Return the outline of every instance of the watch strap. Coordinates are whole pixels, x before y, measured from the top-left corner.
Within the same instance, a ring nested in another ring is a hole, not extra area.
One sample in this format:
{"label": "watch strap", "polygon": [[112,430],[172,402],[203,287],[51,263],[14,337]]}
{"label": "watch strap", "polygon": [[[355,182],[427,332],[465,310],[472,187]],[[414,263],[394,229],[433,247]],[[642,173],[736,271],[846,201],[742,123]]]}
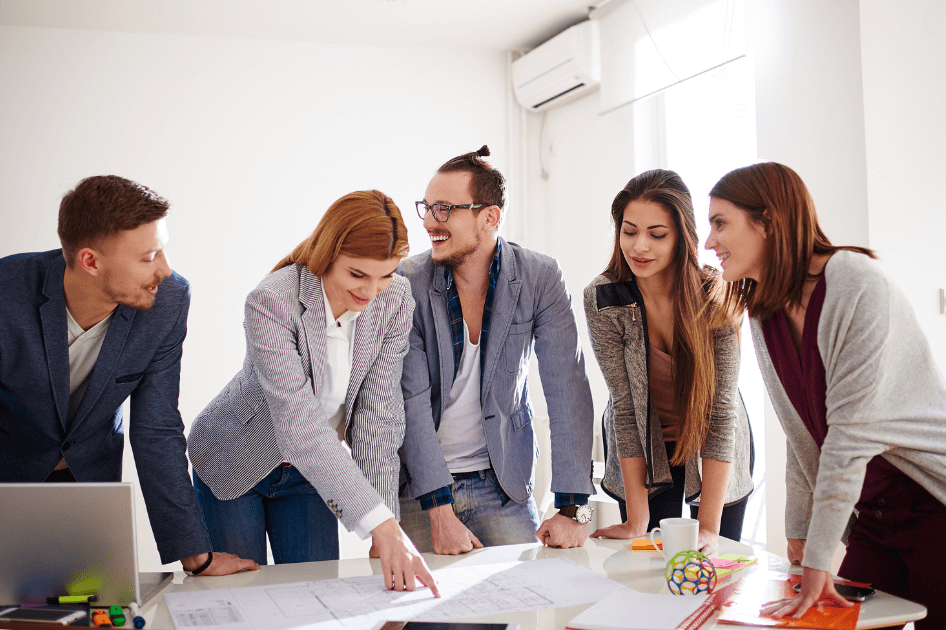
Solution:
{"label": "watch strap", "polygon": [[559,508],[559,514],[574,519],[577,513],[578,506],[574,504],[570,504],[568,505],[564,505]]}

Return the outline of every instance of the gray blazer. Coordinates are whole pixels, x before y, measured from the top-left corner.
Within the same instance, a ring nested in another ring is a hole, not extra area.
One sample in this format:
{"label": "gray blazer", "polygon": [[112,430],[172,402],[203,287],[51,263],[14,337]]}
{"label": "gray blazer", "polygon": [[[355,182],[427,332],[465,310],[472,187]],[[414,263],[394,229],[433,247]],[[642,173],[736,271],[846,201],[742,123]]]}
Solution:
{"label": "gray blazer", "polygon": [[881,455],[946,505],[946,382],[909,302],[896,285],[866,255],[841,250],[831,257],[825,268],[826,294],[817,332],[817,343],[826,371],[827,436],[820,450],[795,410],[773,366],[758,320],[750,320],[753,339],[765,384],[787,438],[787,504],[785,514],[786,537],[806,539],[803,566],[829,571],[833,553],[847,526],[861,492],[867,463],[876,455]]}
{"label": "gray blazer", "polygon": [[[552,492],[594,494],[591,480],[593,416],[591,395],[570,298],[559,266],[555,259],[501,239],[501,267],[495,290],[480,398],[489,455],[501,487],[510,498],[522,504],[532,495],[537,448],[532,425],[533,409],[529,396],[528,373],[534,343],[550,419],[552,454]],[[403,261],[398,271],[409,278],[416,305],[402,382],[408,428],[401,453],[409,496],[417,497],[453,483],[436,434],[454,379],[452,339],[447,312],[445,270],[433,264],[429,251]]]}
{"label": "gray blazer", "polygon": [[350,456],[328,423],[319,403],[326,359],[326,317],[320,279],[300,265],[290,265],[267,276],[247,297],[245,311],[247,353],[243,368],[195,420],[188,438],[188,452],[195,471],[220,500],[239,498],[284,460],[296,465],[350,532],[368,512],[383,501],[396,516],[400,513],[397,492],[399,462],[397,453],[404,436],[404,405],[399,384],[414,304],[407,281],[397,275],[356,320],[351,374],[346,399],[346,441],[352,451]]}
{"label": "gray blazer", "polygon": [[[603,420],[607,459],[602,488],[623,502],[625,495],[619,459],[623,457],[644,457],[646,461],[645,484],[651,496],[673,485],[670,468],[657,411],[650,398],[648,341],[643,300],[634,281],[615,283],[600,274],[584,289],[584,305],[594,352],[609,389],[610,396]],[[727,505],[745,498],[752,490],[753,447],[747,412],[738,391],[739,354],[734,329],[727,325],[716,332],[714,342],[716,369],[715,394],[711,411],[709,432],[701,450],[702,457],[732,463],[725,501]],[[701,490],[701,457],[695,455],[686,462],[685,499],[691,503],[698,503]]]}

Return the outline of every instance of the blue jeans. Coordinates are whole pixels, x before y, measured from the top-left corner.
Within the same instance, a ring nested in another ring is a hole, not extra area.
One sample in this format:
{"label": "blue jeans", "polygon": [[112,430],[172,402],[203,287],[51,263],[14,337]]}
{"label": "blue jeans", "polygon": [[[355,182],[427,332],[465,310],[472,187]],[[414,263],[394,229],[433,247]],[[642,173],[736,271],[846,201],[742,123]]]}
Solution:
{"label": "blue jeans", "polygon": [[339,559],[338,522],[334,514],[325,504],[316,490],[295,467],[278,466],[245,494],[233,500],[218,500],[195,472],[193,477],[201,514],[210,536],[213,550],[232,553],[244,558],[252,559],[262,565],[267,563],[266,538],[268,533],[274,559],[277,564]]}
{"label": "blue jeans", "polygon": [[[509,499],[500,487],[492,468],[475,472],[455,474],[451,488],[455,501],[453,508],[457,518],[486,546],[539,542],[535,534],[539,526],[538,513],[534,499],[530,497],[527,502],[520,504]],[[403,492],[400,498],[401,526],[421,552],[433,552],[429,515],[420,507],[419,502]]]}

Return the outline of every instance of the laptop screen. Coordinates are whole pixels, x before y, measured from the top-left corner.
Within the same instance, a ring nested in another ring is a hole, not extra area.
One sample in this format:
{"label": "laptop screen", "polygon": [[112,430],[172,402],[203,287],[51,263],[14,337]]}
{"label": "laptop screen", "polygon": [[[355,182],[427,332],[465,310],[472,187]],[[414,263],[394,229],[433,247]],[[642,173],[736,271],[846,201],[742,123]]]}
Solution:
{"label": "laptop screen", "polygon": [[0,483],[0,604],[44,603],[49,596],[97,594],[99,605],[125,605],[131,601],[140,601],[135,530],[133,483]]}

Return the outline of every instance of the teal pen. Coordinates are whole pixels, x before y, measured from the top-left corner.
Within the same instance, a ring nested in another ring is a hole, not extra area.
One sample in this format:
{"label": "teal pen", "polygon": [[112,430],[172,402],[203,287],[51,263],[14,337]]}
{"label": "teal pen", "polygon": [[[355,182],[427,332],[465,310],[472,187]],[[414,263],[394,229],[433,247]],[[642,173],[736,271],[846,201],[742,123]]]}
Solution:
{"label": "teal pen", "polygon": [[136,602],[133,601],[129,603],[128,607],[130,611],[133,618],[133,625],[136,629],[140,629],[145,627],[146,623],[145,619],[140,615],[140,611]]}

